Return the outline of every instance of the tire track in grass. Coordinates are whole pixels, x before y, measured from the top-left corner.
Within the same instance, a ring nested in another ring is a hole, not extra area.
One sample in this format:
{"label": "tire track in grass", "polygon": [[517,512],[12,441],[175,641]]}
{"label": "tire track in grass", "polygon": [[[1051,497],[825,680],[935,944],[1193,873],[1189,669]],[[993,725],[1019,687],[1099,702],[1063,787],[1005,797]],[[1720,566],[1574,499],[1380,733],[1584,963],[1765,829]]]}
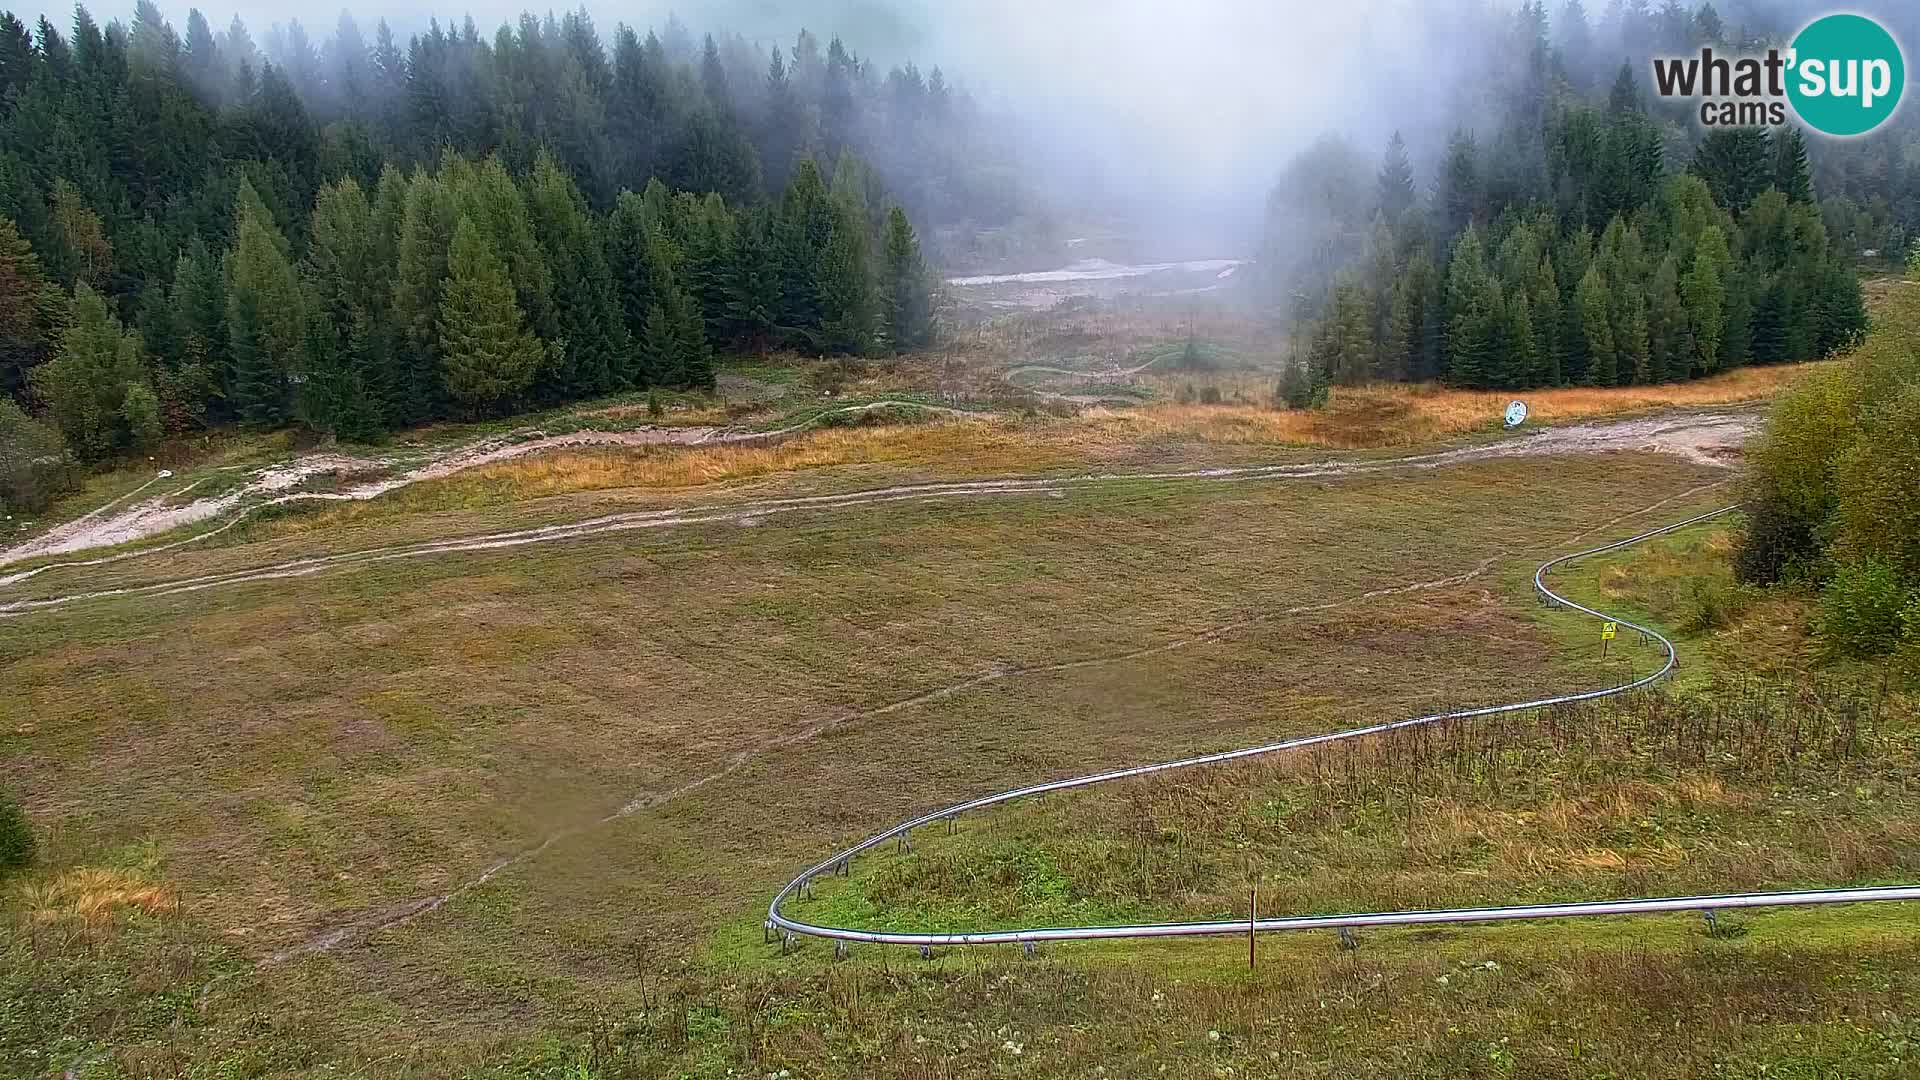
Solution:
{"label": "tire track in grass", "polygon": [[[897,502],[1048,495],[1057,497],[1077,489],[1131,483],[1326,479],[1430,469],[1474,461],[1517,457],[1647,450],[1677,454],[1699,463],[1725,467],[1712,451],[1739,444],[1755,425],[1751,416],[1725,414],[1552,427],[1523,438],[1394,458],[1132,473],[1097,473],[1055,478],[1008,478],[896,486],[834,495],[792,497],[610,515],[578,522],[381,547],[295,559],[251,569],[42,598],[0,601],[0,620],[100,599],[167,596],[271,580],[288,579],[393,560],[504,549],[619,532],[718,523],[746,524],[767,516],[797,511],[842,509]],[[41,570],[0,578],[0,586],[15,584]],[[312,495],[292,497],[347,498],[351,496]]]}
{"label": "tire track in grass", "polygon": [[[1041,665],[999,667],[872,708],[848,712],[729,756],[721,767],[667,791],[639,796],[595,821],[552,834],[493,863],[477,875],[443,893],[411,900],[342,926],[333,927],[261,959],[255,967],[264,970],[400,928],[489,883],[501,873],[532,860],[554,846],[679,799],[729,777],[763,756],[804,744],[853,725],[945,699],[1001,681],[1129,662],[1210,643],[1281,619],[1348,608],[1375,600],[1464,585],[1480,578],[1512,552],[1504,548],[1460,574],[1371,590],[1339,600],[1295,606],[1221,624],[1187,637],[1127,651]],[[1589,535],[1731,482],[1726,480],[1700,485],[1615,518],[1603,526],[1576,534],[1558,546],[1569,546]]]}
{"label": "tire track in grass", "polygon": [[1347,608],[1374,600],[1463,585],[1483,576],[1510,551],[1502,550],[1466,571],[1446,577],[1371,590],[1340,600],[1290,607],[1215,626],[1188,637],[1123,652],[1033,666],[1002,666],[876,707],[843,714],[729,756],[723,766],[667,791],[637,797],[595,821],[556,833],[499,860],[474,877],[441,894],[419,898],[391,907],[375,916],[330,929],[261,959],[258,968],[269,968],[403,926],[490,882],[504,871],[531,860],[560,843],[669,803],[726,778],[766,755],[800,745],[860,723],[949,698],[999,681],[1066,672],[1132,661],[1207,644],[1280,619]]}

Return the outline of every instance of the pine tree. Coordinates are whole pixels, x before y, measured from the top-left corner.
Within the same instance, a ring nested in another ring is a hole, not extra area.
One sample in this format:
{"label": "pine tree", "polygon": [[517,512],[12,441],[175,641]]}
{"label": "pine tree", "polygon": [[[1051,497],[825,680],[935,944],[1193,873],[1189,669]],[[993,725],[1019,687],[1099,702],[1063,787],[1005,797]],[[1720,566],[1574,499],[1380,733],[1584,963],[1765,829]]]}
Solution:
{"label": "pine tree", "polygon": [[[1502,381],[1506,359],[1502,344],[1507,320],[1506,306],[1498,281],[1483,270],[1460,273],[1450,287],[1449,314],[1446,331],[1446,379],[1451,385],[1473,388],[1488,387]],[[1470,229],[1461,246],[1466,247],[1471,237],[1474,247],[1478,244],[1476,232]],[[1456,265],[1463,260],[1456,254]]]}
{"label": "pine tree", "polygon": [[1765,128],[1715,127],[1700,143],[1691,168],[1692,172],[1706,181],[1716,203],[1738,214],[1744,213],[1759,194],[1773,184],[1777,166]]}
{"label": "pine tree", "polygon": [[921,254],[918,240],[904,210],[895,206],[888,213],[884,302],[887,339],[894,350],[900,352],[925,347],[932,339],[932,309],[928,270]]}
{"label": "pine tree", "polygon": [[871,351],[874,342],[875,320],[872,285],[867,264],[867,244],[864,223],[857,219],[853,210],[845,206],[836,208],[835,222],[827,245],[816,268],[815,291],[821,305],[821,324],[817,344],[822,352],[861,355]]}
{"label": "pine tree", "polygon": [[227,302],[224,279],[213,255],[196,237],[177,258],[168,300],[179,326],[176,335],[181,351],[180,367],[184,374],[190,367],[207,394],[199,412],[207,420],[224,420],[232,418],[226,409],[227,379],[232,369],[229,352],[229,334],[226,326]]}
{"label": "pine tree", "polygon": [[[647,327],[656,301],[653,291],[653,230],[640,196],[631,191],[622,191],[608,222],[606,241],[607,260],[615,294],[630,341],[639,344],[642,357],[651,354],[645,344]],[[638,366],[626,365],[621,372],[621,384],[629,386],[653,384],[652,372],[643,364]]]}
{"label": "pine tree", "polygon": [[1791,202],[1809,204],[1815,202],[1811,170],[1804,137],[1796,125],[1788,124],[1780,129],[1775,142],[1775,155],[1772,178],[1772,185],[1786,195]]}
{"label": "pine tree", "polygon": [[1693,346],[1692,369],[1698,373],[1711,373],[1720,370],[1727,317],[1727,278],[1731,263],[1725,233],[1715,224],[1704,230],[1696,244],[1693,265],[1680,285]]}
{"label": "pine tree", "polygon": [[1616,117],[1641,114],[1643,110],[1638,84],[1633,67],[1628,63],[1623,62],[1617,73],[1608,101],[1608,112]]}
{"label": "pine tree", "polygon": [[550,341],[560,336],[553,299],[552,273],[534,232],[525,192],[514,181],[501,160],[495,155],[475,164],[453,157],[443,160],[440,175],[456,216],[467,215],[486,235],[489,247],[506,266],[519,306],[533,332]]}
{"label": "pine tree", "polygon": [[680,363],[681,342],[677,319],[669,311],[665,303],[656,301],[649,305],[644,320],[639,345],[644,356],[648,383],[652,385],[679,385],[685,378]]}
{"label": "pine tree", "polygon": [[1506,376],[1500,385],[1510,388],[1536,385],[1540,351],[1531,304],[1525,291],[1516,289],[1505,301],[1505,318],[1500,339],[1506,353],[1505,360]]}
{"label": "pine tree", "polygon": [[1482,210],[1484,187],[1478,146],[1470,132],[1463,130],[1456,132],[1449,143],[1434,201],[1435,210],[1439,217],[1442,242],[1449,243],[1477,219]]}
{"label": "pine tree", "polygon": [[1327,315],[1319,327],[1313,349],[1314,368],[1331,381],[1343,385],[1355,385],[1367,382],[1376,377],[1375,365],[1380,349],[1375,337],[1375,310],[1371,292],[1359,282],[1347,279],[1335,287]]}
{"label": "pine tree", "polygon": [[706,336],[703,317],[698,304],[686,290],[675,290],[668,293],[668,315],[674,331],[679,358],[680,384],[690,389],[712,391],[716,386],[711,347]]}
{"label": "pine tree", "polygon": [[1789,358],[1788,331],[1788,300],[1785,288],[1776,279],[1759,285],[1751,319],[1751,333],[1748,351],[1751,364],[1777,364]]}
{"label": "pine tree", "polygon": [[529,200],[535,234],[552,273],[557,329],[562,346],[539,394],[544,400],[557,401],[603,393],[628,383],[631,343],[602,240],[579,189],[550,156],[540,155],[529,182]]}
{"label": "pine tree", "polygon": [[1617,384],[1639,383],[1644,384],[1652,381],[1649,314],[1646,297],[1640,290],[1629,286],[1616,290],[1616,305],[1622,292],[1628,299],[1617,309],[1614,327],[1614,346],[1617,359]]}
{"label": "pine tree", "polygon": [[1820,275],[1814,289],[1812,316],[1814,335],[1813,356],[1825,357],[1857,344],[1866,334],[1868,321],[1859,277],[1841,265],[1829,264]]}
{"label": "pine tree", "polygon": [[1589,385],[1606,387],[1617,384],[1618,363],[1612,332],[1612,298],[1608,283],[1598,265],[1589,267],[1578,288],[1577,305],[1581,315],[1586,357],[1585,381]]}
{"label": "pine tree", "polygon": [[751,212],[739,226],[735,254],[726,277],[724,307],[727,324],[740,343],[755,345],[764,344],[774,331],[776,315],[781,303],[781,281],[774,236],[776,228],[771,212],[763,208]]}
{"label": "pine tree", "polygon": [[234,238],[227,260],[228,326],[230,354],[235,368],[226,381],[236,414],[249,423],[273,426],[289,418],[292,380],[303,375],[301,358],[308,338],[300,283],[288,258],[289,245],[249,181],[242,180],[236,200]]}
{"label": "pine tree", "polygon": [[88,204],[78,188],[64,177],[54,180],[51,197],[50,218],[54,233],[63,247],[64,265],[71,268],[72,280],[101,288],[108,282],[114,266],[113,247],[100,217]]}
{"label": "pine tree", "polygon": [[408,179],[397,246],[388,325],[394,360],[387,413],[399,424],[412,424],[442,414],[446,386],[441,372],[439,323],[443,283],[447,275],[448,252],[453,222],[441,182],[421,168]]}
{"label": "pine tree", "polygon": [[55,306],[63,302],[55,288],[46,280],[34,251],[11,220],[0,216],[0,395],[23,395],[34,367],[45,360],[51,344]]}
{"label": "pine tree", "polygon": [[781,286],[781,302],[776,314],[776,329],[791,340],[816,347],[825,317],[824,303],[820,291],[819,269],[835,231],[835,213],[815,162],[808,158],[798,164],[783,197],[774,241]]}
{"label": "pine tree", "polygon": [[110,310],[105,299],[84,283],[76,287],[71,323],[65,330],[58,355],[35,370],[34,387],[47,402],[49,415],[74,453],[82,459],[98,459],[135,444],[137,433],[129,419],[146,422],[144,402],[137,402],[131,415],[126,407],[129,392],[138,386],[150,400],[152,393],[139,335],[125,329]]}
{"label": "pine tree", "polygon": [[684,277],[686,288],[701,312],[706,339],[711,342],[738,341],[743,335],[731,320],[729,304],[738,270],[739,223],[718,194],[710,193],[697,204],[689,229],[684,264]]}
{"label": "pine tree", "polygon": [[1649,341],[1646,382],[1663,383],[1688,374],[1694,347],[1690,339],[1687,311],[1680,292],[1677,255],[1670,251],[1659,265],[1649,287],[1648,298]]}
{"label": "pine tree", "polygon": [[1563,347],[1559,339],[1562,331],[1561,294],[1550,252],[1543,251],[1537,264],[1528,291],[1530,321],[1534,332],[1536,349],[1533,363],[1524,384],[1530,386],[1559,386],[1563,380],[1561,361]]}
{"label": "pine tree", "polygon": [[1390,139],[1377,182],[1379,211],[1389,223],[1400,221],[1414,205],[1417,199],[1414,177],[1405,142],[1397,130]]}
{"label": "pine tree", "polygon": [[1422,319],[1419,285],[1407,274],[1396,281],[1390,297],[1385,332],[1380,349],[1380,375],[1390,379],[1406,379],[1412,377],[1417,368],[1416,353]]}
{"label": "pine tree", "polygon": [[358,183],[348,177],[322,189],[313,213],[311,245],[301,267],[308,311],[307,370],[297,396],[297,413],[303,422],[317,430],[365,440],[387,427],[386,405],[391,393],[385,385],[388,372],[379,322],[382,303],[390,286],[375,256],[376,242],[372,209]]}
{"label": "pine tree", "polygon": [[465,414],[475,416],[498,412],[518,402],[530,386],[543,360],[543,346],[527,329],[506,264],[494,250],[485,229],[464,213],[457,221],[448,258],[448,273],[439,313],[440,353],[448,395]]}

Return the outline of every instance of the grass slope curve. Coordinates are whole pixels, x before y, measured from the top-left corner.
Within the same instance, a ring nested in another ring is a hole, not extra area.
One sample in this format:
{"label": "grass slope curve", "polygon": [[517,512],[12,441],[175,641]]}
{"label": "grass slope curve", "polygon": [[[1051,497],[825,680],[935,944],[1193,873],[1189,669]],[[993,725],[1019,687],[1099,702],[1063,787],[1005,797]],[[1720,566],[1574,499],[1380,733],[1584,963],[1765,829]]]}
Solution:
{"label": "grass slope curve", "polygon": [[1551,590],[1546,575],[1564,564],[1623,549],[1733,512],[1735,504],[1609,544],[1554,558],[1536,568],[1533,585],[1545,603],[1560,605],[1647,636],[1665,651],[1664,662],[1654,673],[1619,685],[1585,692],[1435,714],[1177,760],[1110,771],[1028,786],[950,806],[900,823],[835,854],[792,879],[772,898],[764,927],[789,943],[796,934],[834,940],[838,949],[851,942],[920,947],[924,952],[938,946],[1039,943],[1053,941],[1229,935],[1268,931],[1499,921],[1883,901],[1920,901],[1920,885],[1644,898],[1590,902],[1375,912],[1220,921],[1038,927],[982,932],[920,933],[880,931],[812,924],[783,914],[783,906],[817,878],[849,871],[852,859],[890,842],[907,848],[913,830],[1014,800],[1159,773],[1253,758],[1448,721],[1519,712],[1622,695],[1661,681],[1671,673],[1679,659],[1673,642],[1657,630],[1578,603]]}

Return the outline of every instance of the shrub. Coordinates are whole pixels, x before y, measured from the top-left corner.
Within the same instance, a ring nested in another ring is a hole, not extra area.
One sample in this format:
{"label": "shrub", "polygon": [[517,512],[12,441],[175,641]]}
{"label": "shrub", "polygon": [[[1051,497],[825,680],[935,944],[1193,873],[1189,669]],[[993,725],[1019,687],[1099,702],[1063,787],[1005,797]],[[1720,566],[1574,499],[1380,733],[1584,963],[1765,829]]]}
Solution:
{"label": "shrub", "polygon": [[662,399],[657,388],[649,390],[647,398],[647,415],[653,419],[659,419],[663,416],[665,411]]}
{"label": "shrub", "polygon": [[35,842],[31,828],[23,809],[6,791],[0,789],[0,876],[4,876],[7,872],[30,864],[35,854]]}
{"label": "shrub", "polygon": [[7,396],[0,394],[0,505],[24,511],[38,511],[71,484],[71,463],[62,439],[52,428],[30,418]]}
{"label": "shrub", "polygon": [[1739,583],[1755,585],[1773,585],[1785,580],[1804,576],[1819,555],[1819,547],[1812,527],[1789,511],[1783,501],[1768,493],[1759,497],[1748,511],[1747,528],[1734,555],[1734,574]]}
{"label": "shrub", "polygon": [[146,383],[134,383],[127,387],[122,404],[122,416],[126,424],[131,448],[138,450],[147,450],[158,444],[163,432],[160,402],[153,390]]}
{"label": "shrub", "polygon": [[1903,609],[1909,606],[1907,593],[1893,569],[1879,562],[1851,562],[1842,564],[1822,592],[1818,628],[1823,644],[1831,651],[1842,655],[1871,656],[1890,652],[1899,642],[1903,632]]}
{"label": "shrub", "polygon": [[1823,521],[1832,513],[1836,497],[1833,488],[1836,462],[1859,436],[1861,399],[1854,372],[1844,367],[1819,371],[1804,378],[1778,402],[1765,433],[1749,452],[1757,473],[1797,520],[1812,522]]}
{"label": "shrub", "polygon": [[1200,403],[1206,405],[1219,405],[1223,403],[1222,392],[1218,386],[1210,384],[1202,389],[1200,395]]}
{"label": "shrub", "polygon": [[1312,374],[1305,363],[1296,359],[1288,362],[1276,389],[1276,404],[1293,409],[1323,409],[1328,402],[1328,388],[1325,382]]}
{"label": "shrub", "polygon": [[1695,578],[1691,583],[1682,618],[1682,629],[1693,634],[1724,628],[1740,615],[1747,605],[1749,594],[1739,586],[1718,579]]}
{"label": "shrub", "polygon": [[1885,563],[1907,580],[1920,583],[1920,383],[1912,383],[1870,412],[1857,442],[1837,460],[1834,485],[1839,533],[1836,550],[1853,557]]}

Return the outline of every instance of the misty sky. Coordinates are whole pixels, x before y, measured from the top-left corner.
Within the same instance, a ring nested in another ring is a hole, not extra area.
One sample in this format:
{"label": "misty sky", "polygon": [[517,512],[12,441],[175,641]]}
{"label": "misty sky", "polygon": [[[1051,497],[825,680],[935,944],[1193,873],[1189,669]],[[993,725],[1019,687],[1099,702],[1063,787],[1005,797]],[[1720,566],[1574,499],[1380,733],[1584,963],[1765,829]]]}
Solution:
{"label": "misty sky", "polygon": [[[1025,165],[1074,184],[1098,183],[1107,201],[1180,206],[1182,217],[1214,213],[1222,228],[1233,231],[1257,217],[1262,196],[1285,161],[1320,133],[1339,130],[1370,154],[1396,129],[1404,131],[1418,159],[1434,154],[1461,113],[1456,93],[1492,65],[1519,63],[1482,41],[1449,39],[1447,13],[1491,4],[1510,9],[1518,0],[1002,0],[646,0],[640,4],[586,4],[606,40],[617,22],[660,27],[672,11],[696,34],[710,30],[739,32],[761,45],[789,45],[802,25],[824,40],[836,36],[882,67],[912,59],[925,70],[937,64],[988,104],[1005,103],[1034,147]],[[454,24],[470,13],[486,35],[528,6],[511,0],[481,0],[432,8],[402,0],[353,10],[365,30],[383,15],[403,37],[433,16]],[[203,10],[217,30],[237,11],[260,42],[274,23],[298,16],[316,42],[330,35],[340,9],[278,0],[210,1]],[[97,19],[129,18],[133,0],[94,0]],[[180,0],[160,0],[177,28],[184,26],[188,5]],[[55,20],[66,26],[71,12],[63,6]],[[1588,0],[1590,12],[1604,10],[1605,0]]]}
{"label": "misty sky", "polygon": [[[587,4],[605,39],[617,22],[658,26],[674,11],[693,31],[734,30],[763,45],[788,44],[803,25],[824,39],[840,35],[854,51],[884,66],[910,59],[926,69],[938,64],[985,100],[1015,103],[1051,168],[1098,173],[1139,200],[1170,199],[1209,205],[1237,219],[1254,209],[1283,159],[1318,132],[1343,128],[1367,146],[1393,126],[1417,123],[1424,96],[1407,81],[1435,43],[1394,31],[1434,5],[1417,0],[1345,0],[1339,3],[1258,0],[916,0],[680,0],[673,3]],[[365,29],[383,15],[403,36],[433,16],[456,23],[469,12],[486,34],[527,7],[512,0],[476,0],[463,6],[412,6],[402,3],[353,7]],[[246,0],[227,6],[212,0],[201,8],[217,31],[237,11],[260,42],[275,22],[298,17],[317,41],[331,33],[338,7]],[[130,17],[132,1],[91,0],[98,20]],[[188,3],[160,0],[177,29],[184,27]],[[66,26],[71,10],[61,5],[55,21]],[[1401,102],[1389,120],[1381,102]]]}

